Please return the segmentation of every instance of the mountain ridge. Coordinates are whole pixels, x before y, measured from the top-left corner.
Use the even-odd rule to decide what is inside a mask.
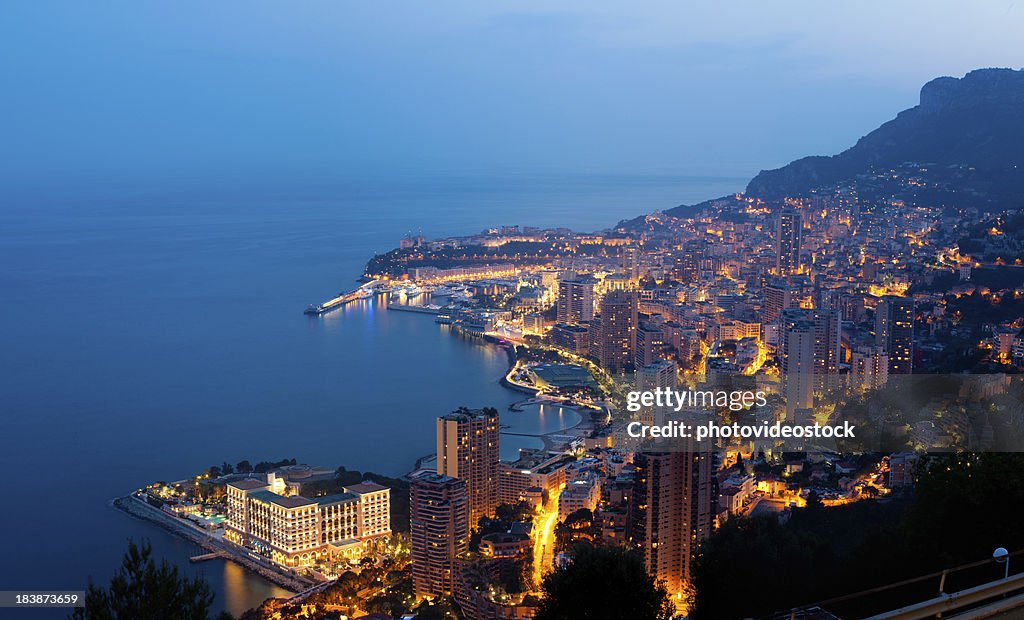
[[[962,193],[971,202],[989,203],[1010,200],[1016,205],[1021,205],[1020,193],[1024,192],[1024,70],[1004,69],[977,69],[960,78],[944,76],[931,80],[921,88],[920,104],[899,113],[896,117],[859,139],[855,145],[837,155],[804,157],[778,169],[762,171],[749,182],[745,191],[747,195],[768,200],[803,195],[816,188],[854,180],[857,176],[890,169],[911,162],[928,165],[934,183],[950,185],[946,194]],[[953,166],[963,167],[960,175],[941,170]]]

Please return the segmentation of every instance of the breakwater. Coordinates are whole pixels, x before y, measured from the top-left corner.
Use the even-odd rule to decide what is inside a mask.
[[[315,584],[312,580],[285,574],[240,552],[236,546],[212,536],[192,525],[168,514],[138,498],[133,495],[127,495],[113,500],[110,505],[137,518],[157,524],[170,532],[193,543],[211,553],[223,554],[225,560],[234,562],[272,582],[292,592],[300,592]]]

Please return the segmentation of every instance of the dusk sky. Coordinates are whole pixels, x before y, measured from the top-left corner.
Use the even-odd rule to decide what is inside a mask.
[[[1024,66],[1024,6],[1011,2],[728,2],[697,8],[682,2],[330,2],[184,2],[160,3],[4,2],[0,44],[0,114],[3,118],[2,175],[21,183],[61,172],[95,177],[234,172],[538,169],[645,171],[747,176],[803,155],[835,153],[917,101],[919,86],[936,75],[960,75],[979,66]]]

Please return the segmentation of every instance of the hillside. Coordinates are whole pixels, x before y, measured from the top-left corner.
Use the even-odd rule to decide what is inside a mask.
[[[896,117],[860,139],[853,147],[837,155],[805,157],[778,169],[760,172],[747,186],[745,194],[769,200],[806,194],[812,189],[857,181],[862,197],[874,194],[948,205],[1010,208],[1024,207],[1024,70],[998,69],[979,69],[961,78],[941,77],[924,84],[919,105],[899,113]]]

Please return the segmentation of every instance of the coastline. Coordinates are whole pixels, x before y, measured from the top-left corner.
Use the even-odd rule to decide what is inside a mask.
[[[293,597],[325,582],[317,582],[284,572],[277,567],[250,556],[243,550],[186,521],[173,516],[149,504],[132,493],[110,500],[109,505],[138,519],[149,522],[180,538],[197,546],[205,552],[195,557],[215,556],[237,564],[249,572],[289,591]],[[530,395],[528,399],[514,403],[508,409],[514,414],[524,412],[519,406],[536,404],[549,404],[571,409],[579,415],[579,421],[571,426],[546,433],[522,433],[502,431],[504,435],[538,438],[543,442],[543,450],[557,450],[559,440],[566,441],[567,435],[584,436],[594,430],[594,422],[590,408],[561,403],[557,400],[539,396],[540,390],[509,381],[508,374],[518,366],[519,357],[514,344],[492,335],[479,334],[458,330],[452,333],[462,338],[468,338],[483,346],[497,346],[505,350],[508,367],[497,380],[502,386],[515,392]],[[421,467],[432,458],[434,454],[427,454],[416,459],[413,471]],[[410,311],[414,314],[431,314],[428,312]]]
[[[226,561],[234,562],[249,571],[287,590],[293,594],[304,591],[317,584],[298,577],[287,575],[242,554],[230,544],[213,537],[193,526],[167,514],[137,498],[132,493],[111,500],[110,506],[138,519],[150,522],[181,538],[196,545],[209,553],[215,553]]]

